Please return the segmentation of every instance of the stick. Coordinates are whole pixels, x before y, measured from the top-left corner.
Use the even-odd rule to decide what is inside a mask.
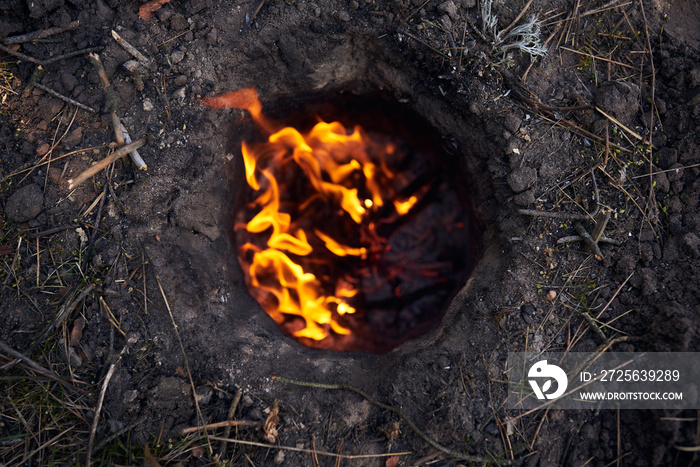
[[[228,439],[220,437],[212,436],[209,439],[250,446],[263,447],[275,450],[284,450],[321,455],[343,459],[364,459],[385,457],[402,456],[412,454],[411,452],[401,452],[391,453],[373,454],[351,455],[347,455],[323,451],[317,451],[309,449],[286,446],[282,446],[235,439]]]
[[[64,59],[71,58],[75,56],[97,52],[103,50],[103,47],[90,47],[88,48],[82,49],[71,52],[44,60],[42,63],[43,65],[47,65]]]
[[[595,107],[596,110],[612,122],[632,136],[638,140],[642,141],[646,144],[651,144],[647,141],[644,141],[643,137],[637,133],[627,127],[614,117],[606,113],[598,107]]]
[[[32,369],[37,372],[56,381],[65,387],[69,389],[83,394],[87,394],[87,392],[79,388],[78,388],[63,380],[57,375],[48,369],[45,368],[32,360],[23,354],[15,350],[4,342],[0,340],[0,350],[12,357],[24,363]],[[11,365],[14,362],[10,362]],[[7,366],[6,364],[3,368]]]
[[[104,399],[108,385],[121,358],[121,357],[128,347],[126,345],[120,353],[116,361],[111,364],[104,381],[100,392],[97,406],[95,410],[95,413],[91,429],[87,447],[86,461],[85,463],[86,467],[90,467],[91,461],[91,454],[101,410],[103,405]]]
[[[187,434],[203,430],[215,429],[218,428],[225,427],[229,428],[233,426],[239,426],[258,427],[262,425],[262,422],[257,421],[239,420],[228,420],[226,421],[218,422],[195,427],[186,428],[182,430],[182,434]]]
[[[130,158],[136,167],[140,170],[147,170],[147,165],[140,155],[138,151],[134,150],[129,153]],[[133,143],[132,142],[131,138],[126,129],[123,123],[120,120],[120,124],[123,135],[124,141],[127,144]]]
[[[0,44],[0,50],[4,52],[17,57],[24,61],[32,62],[38,65],[43,65],[43,62],[39,60],[21,53],[13,50],[9,48],[2,44]]]
[[[77,29],[80,23],[76,20],[63,27],[55,27],[15,36],[5,38],[2,42],[6,45],[23,43],[27,42],[31,42],[64,32]]]
[[[599,242],[603,236],[604,231],[606,227],[611,216],[611,212],[607,209],[601,211],[598,215],[596,219],[596,224],[593,231],[591,235],[595,243]]]
[[[575,235],[573,236],[568,236],[562,237],[558,239],[557,244],[563,244],[576,242],[585,240],[579,235]],[[604,243],[611,244],[617,246],[621,246],[623,242],[604,236],[599,239],[597,243]]]
[[[513,29],[518,22],[523,16],[533,2],[533,0],[529,0],[518,15],[504,30],[499,33],[504,37]]]
[[[38,88],[68,103],[85,110],[93,113],[97,113],[94,109],[86,105],[76,101],[53,90],[45,86],[38,82],[32,84],[37,88]]]
[[[145,145],[146,139],[142,138],[130,144],[124,146],[106,157],[80,174],[74,179],[68,180],[70,190],[72,190],[120,158],[128,154],[128,153]]]
[[[595,255],[596,259],[601,260],[603,257],[602,253],[599,247],[595,242],[591,236],[583,227],[580,223],[575,224],[575,229],[582,238],[584,242],[590,250]]]
[[[22,93],[22,97],[25,98],[29,97],[31,94],[35,85],[39,83],[43,78],[45,70],[41,65],[38,65],[31,76],[29,80]]]
[[[568,213],[563,212],[551,211],[542,211],[531,209],[520,209],[517,211],[521,214],[528,215],[536,217],[548,217],[557,219],[576,220],[585,220],[589,218],[589,215]]]
[[[239,388],[236,393],[230,405],[227,417],[228,421],[229,420],[233,419],[237,407],[239,403],[242,396],[242,392]],[[227,445],[227,441],[221,441],[219,450],[222,457],[225,452]],[[227,426],[224,431],[224,438],[229,438],[231,429],[231,426]]]
[[[434,440],[417,427],[413,421],[399,409],[380,402],[376,400],[363,391],[348,384],[327,384],[301,381],[279,376],[273,376],[271,379],[285,383],[292,384],[300,386],[327,389],[344,389],[354,392],[364,398],[369,402],[385,410],[392,412],[404,420],[415,433],[433,447],[455,459],[472,462],[493,463],[507,465],[514,465],[516,462],[505,460],[499,460],[492,457],[485,457],[466,454],[456,451],[441,445]]]
[[[151,60],[144,55],[139,51],[132,45],[120,36],[116,31],[112,30],[112,36],[116,41],[122,47],[133,56],[146,67],[149,67]]]

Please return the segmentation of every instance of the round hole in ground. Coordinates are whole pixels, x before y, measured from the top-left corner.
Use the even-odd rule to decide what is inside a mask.
[[[461,158],[447,152],[441,136],[427,121],[408,107],[374,91],[358,96],[348,92],[332,92],[283,97],[266,103],[263,110],[269,125],[245,136],[237,152],[242,162],[233,217],[232,235],[248,291],[285,334],[305,346],[341,351],[354,350],[383,353],[436,327],[453,296],[465,282],[481,254],[481,236],[469,193],[470,176],[457,161]]]

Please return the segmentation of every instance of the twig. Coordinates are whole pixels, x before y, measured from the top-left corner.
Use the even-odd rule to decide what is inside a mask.
[[[30,96],[36,84],[38,84],[43,78],[45,71],[44,66],[38,65],[31,76],[21,95],[24,99]]]
[[[541,211],[533,209],[519,209],[518,211],[520,214],[533,216],[536,217],[546,217],[559,219],[572,220],[585,220],[589,218],[589,216],[584,214],[577,214],[561,212],[553,211]]]
[[[54,234],[62,231],[72,229],[80,226],[77,224],[67,224],[62,226],[56,227],[39,232],[32,233],[28,236],[33,239]]]
[[[324,451],[320,451],[309,449],[263,443],[233,439],[229,439],[213,436],[209,438],[216,441],[225,441],[231,443],[243,445],[268,448],[274,450],[283,450],[313,454],[351,460],[356,459],[366,459],[387,457],[402,456],[413,454],[410,452],[401,452],[391,453],[373,454],[347,455]]]
[[[604,231],[608,223],[611,216],[611,212],[606,209],[601,211],[596,218],[596,224],[593,231],[591,235],[595,243],[599,243],[599,242],[603,236]]]
[[[413,421],[401,410],[378,401],[373,398],[363,391],[353,386],[346,384],[327,384],[301,381],[279,376],[273,376],[272,379],[285,383],[301,386],[335,390],[342,389],[348,390],[356,393],[374,405],[395,414],[405,421],[415,433],[434,448],[450,456],[455,459],[473,462],[495,463],[505,465],[514,465],[515,461],[499,460],[492,457],[485,457],[466,454],[456,451],[441,445],[430,437],[417,427]]]
[[[128,347],[125,345],[116,361],[111,364],[108,370],[99,395],[97,407],[96,407],[93,421],[88,441],[87,448],[86,461],[85,463],[86,467],[90,467],[91,463],[91,454],[101,410],[103,405],[104,399],[108,385],[121,358]]]
[[[528,1],[523,8],[516,18],[503,30],[498,34],[500,34],[504,37],[511,31],[529,8],[533,2],[533,0],[528,0]]]
[[[144,422],[147,416],[143,415],[134,422],[126,426],[117,432],[110,435],[103,439],[94,447],[94,451],[99,451],[103,446],[127,432],[133,429]]]
[[[68,180],[70,190],[74,189],[85,181],[105,168],[120,158],[125,156],[130,152],[145,145],[146,139],[142,138],[130,144],[124,146],[106,157],[80,174],[74,179]]]
[[[235,414],[236,409],[239,403],[242,396],[242,392],[240,389],[236,391],[234,398],[231,403],[228,412],[227,416],[227,420],[232,420]],[[222,457],[226,450],[227,445],[227,441],[221,441],[219,450]],[[231,430],[231,426],[227,426],[224,431],[224,438],[229,438]]]
[[[115,139],[119,147],[124,146],[124,138],[121,129],[120,121],[116,113],[119,105],[119,100],[107,76],[106,72],[98,54],[92,53],[88,55],[91,62],[95,68],[102,83],[106,95],[105,110],[110,113],[112,124],[115,134]]]
[[[68,103],[85,110],[93,113],[97,113],[94,109],[86,105],[76,101],[55,91],[52,89],[45,86],[38,82],[32,84],[37,88],[38,88]]]
[[[415,36],[407,31],[402,31],[402,33],[423,45],[444,58],[448,60],[450,60],[453,58],[448,55],[429,44],[416,36]]]
[[[198,417],[201,423],[204,425],[204,419],[196,395],[196,390],[189,364],[189,362],[186,351],[171,309],[158,275],[158,274],[154,272],[155,278],[157,283],[167,310],[183,356],[185,367],[188,377]],[[208,438],[205,429],[205,435],[210,453],[213,453],[209,437]],[[153,264],[153,262],[149,258],[150,263]]]
[[[44,66],[68,58],[78,55],[99,51],[103,49],[102,47],[92,47],[71,52],[48,59],[43,61],[15,51],[0,43],[0,50],[17,57],[22,60]]]
[[[10,269],[11,274],[10,276],[10,273],[7,274],[6,278],[3,283],[2,293],[3,292],[4,292],[6,287],[11,275],[16,277],[15,278],[16,281],[17,279],[15,272],[14,272],[17,260],[19,256],[19,252],[22,241],[22,237],[19,237],[19,238],[14,258],[11,266]]]
[[[264,4],[266,0],[261,0],[257,7],[256,8],[253,13],[249,18],[247,22],[248,25],[252,24],[254,20],[257,16],[259,12]]]
[[[602,110],[598,107],[595,107],[596,110],[616,125],[638,140],[642,141],[646,144],[652,144],[648,141],[644,141],[644,138],[640,135],[627,127],[614,117],[608,114]]]
[[[603,257],[602,253],[599,247],[595,242],[591,236],[583,227],[580,223],[575,224],[575,229],[582,238],[584,243],[587,245],[591,252],[595,255],[596,259],[601,260]]]
[[[605,344],[609,343],[609,339],[604,333],[598,325],[593,317],[584,309],[581,314],[586,321],[589,325],[601,338]]]
[[[563,244],[576,242],[583,241],[583,237],[579,235],[575,235],[571,236],[560,237],[557,241],[558,244]],[[611,244],[617,246],[621,246],[623,242],[604,236],[599,239],[597,243],[604,243]]]
[[[31,42],[64,32],[77,29],[80,24],[78,20],[71,22],[65,26],[49,28],[20,35],[4,38],[2,42],[6,45],[24,43],[27,42]]]
[[[56,381],[68,389],[78,392],[82,394],[88,394],[85,390],[76,387],[62,379],[50,370],[45,368],[32,360],[23,354],[15,350],[4,342],[5,341],[0,340],[0,351],[1,351],[16,359],[15,361],[20,361],[22,362],[35,371]],[[10,363],[2,367],[3,369],[14,364],[14,362],[10,362]]]
[[[2,44],[0,44],[0,50],[4,52],[14,56],[21,59],[21,60],[37,64],[38,65],[43,65],[44,63],[42,61],[13,50],[9,48]]]
[[[133,56],[146,67],[150,66],[151,60],[144,55],[139,51],[132,45],[120,36],[116,31],[112,30],[111,32],[113,37],[117,43]]]
[[[50,161],[41,162],[31,167],[25,168],[9,174],[0,179],[0,183],[4,182],[14,176],[19,175],[23,173],[28,172],[48,164],[51,162],[55,162],[66,157],[77,154],[82,152],[86,152],[101,148],[102,146],[93,146],[91,147],[83,148],[72,151],[61,155],[61,156],[54,158]]]
[[[208,430],[225,427],[229,428],[235,426],[258,427],[262,425],[262,422],[258,421],[238,420],[228,420],[226,421],[218,422],[200,426],[194,427],[189,427],[182,430],[182,434],[187,434],[195,432],[202,430]]]
[[[136,168],[140,170],[147,170],[147,165],[137,150],[129,152],[129,155]],[[132,143],[131,138],[124,125],[123,122],[120,121],[121,130],[123,134],[124,143],[128,144]]]
[[[59,311],[54,319],[51,323],[34,342],[26,354],[31,354],[44,340],[50,333],[64,322],[73,311],[87,296],[94,289],[95,285],[91,284],[84,289],[80,293],[77,298],[68,304],[64,305]]]
[[[113,313],[102,296],[99,296],[99,300],[101,304],[105,309],[107,314],[108,321],[121,333],[123,337],[127,337],[125,332],[121,328],[118,323]]]
[[[44,60],[42,63],[43,65],[47,65],[61,60],[74,57],[74,56],[86,54],[102,51],[103,47],[100,46],[96,47],[91,47],[83,49],[78,50]]]

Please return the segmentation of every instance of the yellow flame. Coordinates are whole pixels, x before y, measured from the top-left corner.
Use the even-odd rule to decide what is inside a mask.
[[[320,198],[325,203],[335,206],[357,224],[364,224],[370,230],[375,228],[373,221],[368,219],[368,213],[375,212],[385,204],[382,194],[384,181],[392,175],[383,160],[377,165],[371,161],[368,152],[377,153],[389,154],[395,151],[394,145],[387,143],[382,146],[369,140],[359,126],[348,132],[339,122],[328,123],[320,122],[306,135],[291,127],[284,128],[270,135],[267,142],[251,146],[244,143],[242,147],[246,181],[258,193],[253,205],[261,209],[245,226],[247,231],[256,234],[269,234],[267,248],[257,247],[247,244],[240,248],[242,256],[253,251],[248,272],[250,287],[270,294],[275,300],[261,300],[266,311],[277,323],[284,323],[286,314],[302,317],[306,325],[293,335],[321,341],[332,332],[342,335],[350,334],[351,330],[339,322],[340,318],[358,311],[345,300],[357,296],[358,290],[347,280],[338,280],[331,295],[315,275],[305,270],[294,257],[306,257],[313,252],[312,244],[323,244],[328,251],[336,256],[366,259],[368,248],[344,245],[319,229],[305,230],[296,223],[295,215],[309,207],[312,201]],[[288,164],[294,164],[313,189],[309,198],[298,202],[293,211],[283,212],[280,192],[294,186],[290,182],[280,186],[282,176],[289,178],[294,171],[282,170]],[[397,212],[401,215],[409,211],[418,200],[415,196],[406,200],[393,202]],[[235,95],[228,101],[238,104],[242,97]]]

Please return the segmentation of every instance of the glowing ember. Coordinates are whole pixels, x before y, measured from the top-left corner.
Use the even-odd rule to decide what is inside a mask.
[[[239,255],[250,291],[266,312],[289,334],[309,346],[342,349],[362,348],[351,336],[369,332],[368,304],[379,293],[399,298],[416,291],[402,289],[441,288],[443,271],[453,268],[454,264],[429,257],[427,261],[412,257],[411,251],[395,251],[403,237],[421,235],[421,232],[402,233],[400,227],[409,222],[413,212],[432,191],[442,191],[429,182],[435,178],[427,177],[427,183],[420,183],[419,176],[400,173],[395,167],[410,165],[411,151],[402,141],[379,135],[370,136],[359,126],[350,129],[337,122],[318,122],[307,134],[289,126],[277,130],[262,114],[262,107],[254,89],[247,89],[204,100],[204,104],[217,108],[245,108],[269,137],[265,142],[254,144],[242,143],[242,152],[247,183],[255,193],[254,199],[235,227],[239,241]],[[450,219],[449,227],[462,228],[464,224],[458,219]],[[418,242],[431,241],[426,237]]]

